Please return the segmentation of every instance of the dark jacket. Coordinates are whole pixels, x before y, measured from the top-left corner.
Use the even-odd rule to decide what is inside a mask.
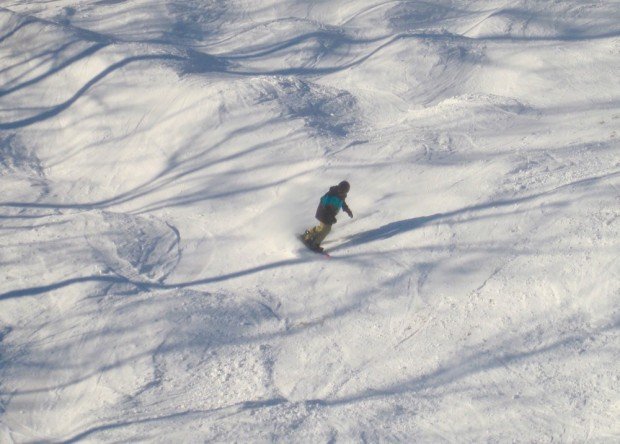
[[[346,194],[340,194],[337,186],[332,186],[326,194],[321,197],[316,213],[316,218],[321,222],[328,225],[336,224],[336,215],[340,210],[341,208],[346,212],[350,214],[350,210],[345,201],[346,197]]]

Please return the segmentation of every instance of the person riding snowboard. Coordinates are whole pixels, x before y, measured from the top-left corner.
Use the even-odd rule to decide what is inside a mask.
[[[336,216],[341,208],[352,218],[353,214],[345,201],[351,185],[346,180],[341,182],[336,186],[330,187],[329,191],[321,197],[315,216],[319,221],[319,225],[305,231],[303,237],[303,241],[311,248],[318,251],[324,251],[320,245],[324,240],[331,230],[331,226],[337,222]]]

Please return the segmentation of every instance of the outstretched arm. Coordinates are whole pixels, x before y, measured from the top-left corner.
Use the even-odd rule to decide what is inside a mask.
[[[348,217],[353,218],[353,214],[351,210],[346,203],[347,202],[343,202],[343,206],[342,207],[344,212],[345,212],[350,216]]]

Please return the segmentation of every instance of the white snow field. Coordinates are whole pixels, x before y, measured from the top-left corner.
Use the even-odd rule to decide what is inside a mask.
[[[0,442],[527,442],[612,443],[620,440],[620,0],[484,0],[394,1],[378,0],[98,0],[1,0],[0,13]],[[331,259],[309,252],[295,237],[312,224],[320,195],[345,178],[353,185],[347,200],[355,218],[342,214],[325,244]]]

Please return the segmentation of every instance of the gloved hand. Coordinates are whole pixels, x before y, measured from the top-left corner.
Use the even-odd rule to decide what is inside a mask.
[[[353,218],[353,214],[351,210],[350,209],[346,210],[346,211],[350,218]]]

